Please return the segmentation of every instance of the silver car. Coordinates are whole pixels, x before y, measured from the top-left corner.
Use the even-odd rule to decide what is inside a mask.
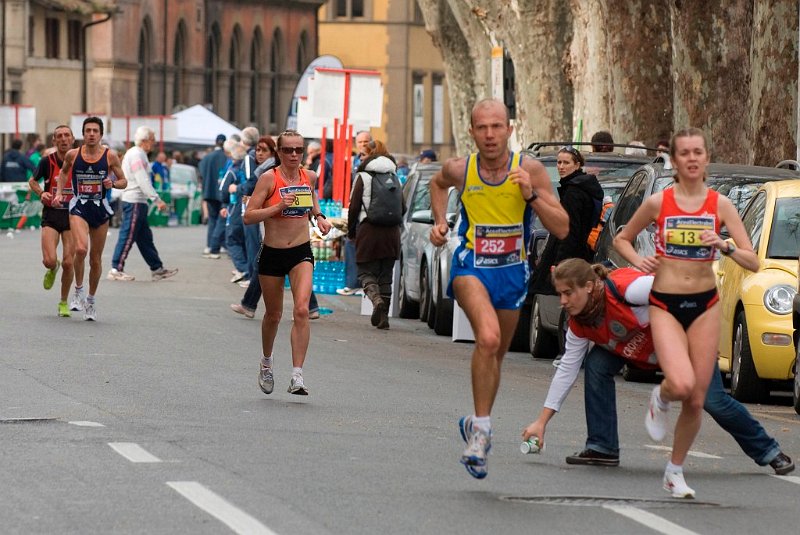
[[[399,279],[398,299],[399,317],[404,318],[417,318],[420,314],[420,304],[422,300],[421,283],[424,278],[430,279],[430,268],[433,249],[429,241],[429,235],[433,222],[431,208],[429,184],[431,179],[442,167],[439,163],[417,164],[411,169],[404,187],[403,194],[406,208],[401,229],[401,254],[400,263],[401,271]],[[426,272],[426,276],[421,276],[422,269]]]

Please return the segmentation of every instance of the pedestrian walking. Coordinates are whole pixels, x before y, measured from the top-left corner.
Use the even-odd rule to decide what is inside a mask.
[[[721,316],[715,276],[712,266],[717,251],[730,256],[735,262],[752,271],[759,270],[759,262],[737,211],[728,198],[705,186],[705,173],[709,158],[706,139],[701,129],[689,128],[675,133],[670,144],[670,154],[675,170],[674,186],[645,199],[626,226],[615,237],[614,246],[624,259],[643,272],[656,274],[648,302],[655,349],[665,378],[652,392],[645,422],[649,434],[654,441],[662,441],[666,434],[670,401],[682,401],[682,409],[676,423],[671,459],[665,470],[663,486],[674,497],[693,497],[696,492],[686,484],[683,474],[683,463],[701,425],[701,412],[717,359]],[[643,257],[632,246],[640,231],[650,224],[655,224],[656,256]],[[734,242],[727,242],[718,235],[724,225]]]
[[[396,260],[400,257],[400,227],[405,209],[401,185],[397,176],[395,161],[381,141],[372,141],[369,145],[369,154],[360,164],[353,187],[348,214],[348,239],[354,240],[359,281],[365,294],[372,303],[371,324],[379,329],[389,329],[388,315],[391,301],[392,276]]]
[[[130,252],[135,243],[151,271],[151,280],[156,281],[166,279],[176,274],[179,270],[165,268],[156,249],[151,228],[148,221],[149,207],[148,202],[154,203],[161,212],[168,208],[155,189],[151,178],[152,172],[146,155],[155,146],[155,135],[153,130],[146,126],[139,126],[134,134],[135,145],[126,152],[122,160],[122,169],[128,179],[128,184],[121,196],[123,218],[112,260],[112,267],[106,278],[115,281],[133,281],[135,277],[125,272],[124,267]]]
[[[489,99],[478,102],[471,111],[470,133],[479,151],[466,158],[448,159],[430,182],[431,206],[435,223],[430,233],[431,242],[437,246],[445,244],[450,230],[445,218],[448,190],[452,185],[460,191],[465,218],[458,232],[461,242],[454,253],[448,290],[466,314],[475,336],[471,367],[474,414],[461,418],[458,429],[467,445],[460,459],[469,474],[480,479],[488,475],[487,456],[491,448],[491,411],[499,386],[501,365],[517,325],[520,307],[527,293],[528,269],[526,246],[531,231],[530,226],[534,211],[546,229],[559,238],[565,238],[569,229],[568,216],[554,195],[547,172],[539,162],[510,151],[507,145],[512,132],[507,109],[502,102]]]

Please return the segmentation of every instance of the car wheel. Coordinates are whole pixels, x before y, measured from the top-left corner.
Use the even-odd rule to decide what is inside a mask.
[[[517,326],[511,342],[509,350],[517,352],[528,352],[530,348],[531,307],[528,305],[523,303],[521,308]]]
[[[399,303],[399,310],[398,314],[400,318],[411,319],[418,317],[419,311],[419,304],[411,301],[408,297],[406,292],[404,276],[403,277],[402,267],[399,279],[399,289],[398,293]]]
[[[534,297],[530,317],[529,341],[530,351],[533,358],[553,359],[557,356],[558,350],[558,341],[557,336],[545,329],[542,324],[538,297]]]
[[[427,318],[427,324],[430,329],[434,328],[436,316],[436,310],[438,303],[434,298],[432,288],[431,290],[432,281],[428,280],[428,285],[429,291],[428,291],[430,303]],[[439,295],[439,303],[442,299],[442,296],[440,292],[435,295]]]
[[[454,306],[453,299],[446,296],[442,288],[442,282],[440,277],[437,283],[437,294],[441,298],[434,308],[433,312],[434,318],[434,323],[433,327],[435,334],[442,336],[451,336],[453,327],[453,318]]]
[[[427,265],[423,263],[421,267],[420,276],[420,312],[419,319],[426,323],[431,315],[432,299],[430,284]]]
[[[655,370],[647,370],[638,368],[625,364],[622,369],[622,376],[625,381],[630,382],[650,383],[654,383],[658,381],[657,375]]]
[[[795,410],[797,414],[800,414],[800,348],[798,348],[796,355],[794,370],[793,391],[793,405]]]
[[[744,311],[739,311],[734,328],[731,374],[731,396],[742,402],[761,402],[769,396],[769,390],[765,381],[761,380],[758,376],[753,362],[747,329],[746,317]]]

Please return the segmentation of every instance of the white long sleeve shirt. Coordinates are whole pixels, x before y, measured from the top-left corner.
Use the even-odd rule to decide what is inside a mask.
[[[552,380],[544,406],[558,412],[572,387],[576,381],[583,361],[589,350],[591,342],[588,338],[580,338],[569,329],[566,334],[565,350],[564,354]],[[644,276],[637,279],[630,284],[625,293],[625,300],[632,305],[631,309],[639,321],[640,326],[644,327],[649,324],[648,300],[654,277],[650,276]]]
[[[145,203],[149,200],[154,201],[159,197],[152,184],[150,176],[150,164],[148,160],[147,155],[139,146],[133,146],[125,154],[120,165],[127,180],[127,185],[122,194],[121,201],[131,203]]]

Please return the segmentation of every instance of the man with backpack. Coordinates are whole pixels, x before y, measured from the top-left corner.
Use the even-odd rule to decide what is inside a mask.
[[[396,173],[396,163],[381,141],[370,141],[370,154],[359,165],[353,186],[348,214],[348,237],[355,240],[358,277],[366,295],[374,305],[370,323],[379,329],[389,329],[388,313],[391,299],[392,274],[395,262],[400,257],[400,241],[402,217],[405,210],[402,194],[402,187]]]

